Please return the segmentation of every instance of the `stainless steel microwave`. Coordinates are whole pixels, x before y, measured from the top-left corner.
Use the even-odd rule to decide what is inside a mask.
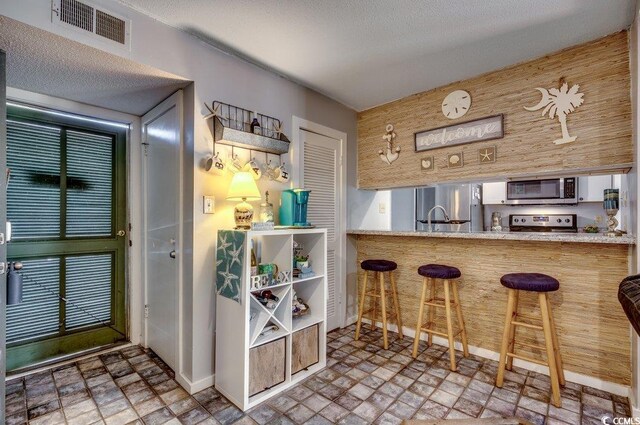
[[[561,178],[530,180],[516,181],[507,182],[506,187],[506,199],[505,204],[512,205],[531,205],[554,204],[577,204],[577,177],[568,177],[566,178]]]

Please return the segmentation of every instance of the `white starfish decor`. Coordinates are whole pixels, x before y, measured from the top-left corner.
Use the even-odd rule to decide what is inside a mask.
[[[583,97],[584,93],[578,93],[579,85],[574,85],[569,89],[568,85],[565,81],[559,89],[553,88],[548,90],[543,88],[535,88],[542,93],[542,99],[537,105],[523,108],[529,111],[535,111],[544,108],[542,115],[548,114],[549,118],[553,119],[557,117],[561,125],[562,138],[554,140],[554,144],[563,144],[572,142],[576,140],[577,136],[570,136],[568,131],[566,119],[568,114],[572,112],[584,102]]]

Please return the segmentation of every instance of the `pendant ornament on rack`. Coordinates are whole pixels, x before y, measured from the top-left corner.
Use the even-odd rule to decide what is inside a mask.
[[[549,118],[553,119],[557,118],[561,124],[562,138],[553,141],[554,144],[564,144],[576,141],[577,136],[570,136],[567,126],[567,115],[583,104],[583,93],[578,93],[579,85],[575,84],[570,89],[567,83],[564,81],[559,89],[554,88],[548,89],[540,88],[536,88],[542,95],[542,99],[537,105],[530,107],[524,107],[525,110],[534,111],[544,108],[542,112],[542,116],[548,114]]]
[[[387,146],[386,151],[380,150],[379,149],[378,153],[382,161],[390,165],[399,157],[400,150],[401,150],[400,146],[393,148],[393,142],[396,137],[396,133],[394,131],[394,127],[391,123],[386,126],[386,134],[381,137],[387,142]]]

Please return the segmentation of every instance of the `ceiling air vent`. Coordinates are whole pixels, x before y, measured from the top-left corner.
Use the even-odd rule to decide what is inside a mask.
[[[122,47],[129,48],[130,20],[118,16],[114,13],[102,10],[87,2],[83,2],[76,0],[52,0],[52,20],[57,23],[65,27],[72,27],[77,30],[80,30],[87,35],[93,36],[95,40],[109,40],[110,44],[116,43]]]

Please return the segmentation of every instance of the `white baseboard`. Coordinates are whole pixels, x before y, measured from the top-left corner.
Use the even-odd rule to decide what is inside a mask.
[[[191,395],[203,390],[214,385],[215,379],[215,374],[204,378],[197,381],[193,382],[187,378],[182,374],[176,374],[175,378],[178,383]]]
[[[607,381],[590,376],[566,370],[564,372],[566,380],[568,381],[602,390],[614,394],[625,397],[630,397],[631,393],[631,388],[624,385]],[[499,353],[484,348],[468,345],[469,352],[480,357],[497,361],[499,360]],[[518,359],[514,359],[514,365],[530,371],[534,371],[548,375],[548,367]],[[447,347],[449,346],[447,338],[434,335],[432,341],[436,344]],[[415,329],[402,326],[404,336],[415,338]],[[388,330],[395,332],[398,330],[397,325],[393,324],[388,324]],[[456,340],[455,345],[456,349],[462,351],[462,344]],[[422,333],[420,340],[427,340],[427,333]],[[371,320],[363,318],[363,323],[371,324]],[[382,326],[381,322],[376,322],[376,326]],[[632,407],[635,416],[636,407]],[[636,416],[640,417],[640,413]]]

